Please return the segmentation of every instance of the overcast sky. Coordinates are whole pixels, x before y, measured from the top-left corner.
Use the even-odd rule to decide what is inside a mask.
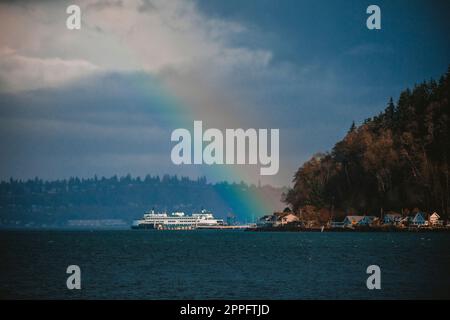
[[[303,1],[229,0],[194,1],[184,0],[100,1],[20,1],[0,3],[0,155],[0,179],[40,177],[47,178],[64,178],[69,176],[171,174],[194,176],[206,174],[209,180],[235,179],[289,186],[296,169],[314,153],[329,150],[347,131],[354,119],[358,123],[384,109],[389,97],[397,98],[401,90],[416,83],[443,75],[450,63],[448,1]],[[170,132],[179,127],[191,128],[193,120],[203,120],[205,127],[226,128],[280,128],[280,172],[274,176],[258,177],[259,166],[245,166],[231,172],[218,167],[172,165],[170,158]],[[68,30],[65,25],[68,4],[78,4],[82,11],[82,30]],[[371,4],[380,5],[382,17],[382,30],[368,30],[366,8]]]

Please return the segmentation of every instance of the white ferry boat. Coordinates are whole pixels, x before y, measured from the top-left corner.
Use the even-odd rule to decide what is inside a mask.
[[[217,228],[224,225],[224,221],[221,219],[216,219],[210,211],[203,210],[199,213],[195,213],[190,216],[186,215],[182,212],[175,212],[171,214],[163,213],[156,213],[153,209],[149,212],[145,213],[142,219],[134,221],[132,228],[135,229],[146,229],[169,230],[189,230],[203,228]]]

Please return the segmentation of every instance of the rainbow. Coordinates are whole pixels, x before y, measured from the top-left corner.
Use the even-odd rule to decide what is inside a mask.
[[[194,120],[201,120],[202,116],[196,112],[193,108],[176,96],[173,91],[169,92],[160,81],[157,81],[147,76],[142,76],[134,85],[138,85],[150,101],[154,101],[156,95],[158,102],[167,114],[170,115],[170,125],[176,128],[187,128],[192,126]],[[227,205],[232,213],[236,215],[240,221],[250,222],[263,215],[271,213],[271,206],[268,199],[264,197],[259,187],[252,186],[245,192],[240,192],[238,188],[230,188],[226,191],[218,195]],[[220,181],[226,181],[230,183],[239,183],[249,178],[249,175],[244,166],[240,165],[227,165],[202,165],[202,171],[209,180]],[[228,123],[234,123],[230,116],[218,111],[217,116],[226,118]],[[167,140],[170,141],[170,136]]]

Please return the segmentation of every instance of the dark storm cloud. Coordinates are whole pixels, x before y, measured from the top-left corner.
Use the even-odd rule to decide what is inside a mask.
[[[116,169],[122,165],[121,171],[125,171],[132,163],[139,163],[143,172],[146,166],[149,172],[160,164],[168,163],[170,151],[170,132],[175,125],[172,120],[176,117],[170,103],[161,94],[157,85],[149,77],[142,74],[130,74],[126,75],[108,74],[97,77],[84,79],[67,87],[55,89],[42,89],[16,94],[1,94],[0,99],[0,150],[2,150],[0,157],[2,178],[13,176],[23,177],[23,173],[28,171],[31,167],[36,169],[38,161],[42,166],[35,174],[41,173],[45,176],[66,176],[64,166],[68,159],[83,168],[83,163],[90,166],[98,159],[98,167],[103,167],[105,173],[113,173],[107,168]],[[21,163],[30,167],[24,168],[16,165]],[[95,174],[94,170],[84,170]],[[147,164],[143,161],[147,158]]]

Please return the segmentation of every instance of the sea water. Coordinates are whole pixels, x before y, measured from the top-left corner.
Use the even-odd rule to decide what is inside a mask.
[[[0,298],[5,299],[255,299],[373,299],[450,298],[450,233],[345,233],[253,232],[222,230],[168,231],[145,230],[99,231],[0,231]],[[78,265],[81,271],[81,290],[69,290],[66,285],[67,275],[66,270],[69,265]],[[369,290],[365,284],[369,276],[366,272],[368,265],[379,265],[381,273],[381,290]]]

